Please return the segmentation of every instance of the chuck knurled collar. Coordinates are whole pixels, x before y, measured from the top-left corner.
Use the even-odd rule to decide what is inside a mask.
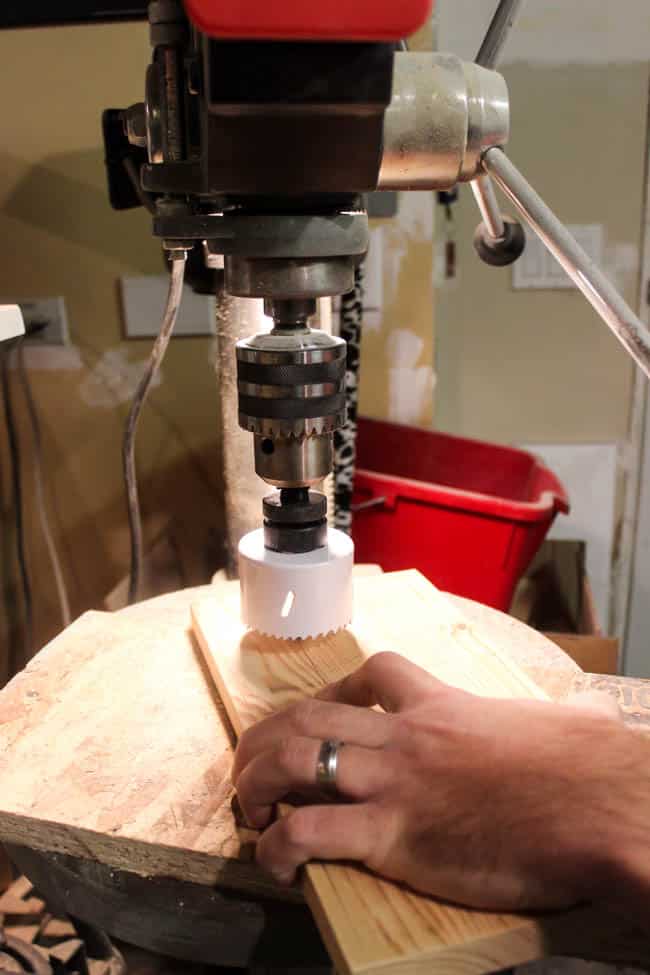
[[[246,430],[264,437],[281,438],[318,436],[334,432],[344,425],[346,416],[345,380],[346,368],[346,343],[317,329],[301,328],[289,332],[281,331],[261,334],[237,343],[239,424]]]

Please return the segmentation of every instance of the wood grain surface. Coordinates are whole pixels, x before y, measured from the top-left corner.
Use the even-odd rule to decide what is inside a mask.
[[[342,677],[372,654],[388,649],[395,650],[446,682],[482,696],[547,698],[546,694],[448,600],[417,572],[403,572],[355,582],[355,616],[350,629],[315,640],[282,641],[244,630],[239,620],[237,593],[234,589],[196,604],[192,610],[194,631],[237,733],[264,716]],[[572,933],[577,944],[580,914],[541,920],[522,916],[488,914],[447,905],[383,880],[354,865],[311,863],[304,869],[303,890],[337,969],[350,975],[380,971],[391,975],[430,971],[481,973],[508,967],[543,956],[559,931]]]
[[[237,734],[265,715],[274,712],[348,674],[372,654],[387,650],[397,651],[430,671],[447,683],[488,696],[549,698],[506,654],[483,637],[480,627],[471,626],[458,608],[419,573],[412,571],[355,579],[355,618],[351,627],[316,640],[279,640],[246,629],[240,620],[238,584],[221,588],[215,595],[192,606],[193,629],[232,724]]]
[[[613,675],[587,674],[581,672],[573,677],[571,684],[571,691],[577,693],[588,691],[597,691],[608,694],[616,700],[622,712],[626,724],[646,733],[650,733],[650,680]]]
[[[278,891],[251,861],[247,834],[239,835],[232,820],[230,783],[231,747],[228,724],[220,701],[208,682],[187,625],[179,625],[175,609],[144,615],[86,613],[46,648],[0,693],[0,838],[8,843],[85,857],[148,876],[170,876],[278,897]]]
[[[195,909],[205,920],[203,931],[222,913],[223,929],[235,932],[242,940],[241,954],[252,951],[255,940],[269,922],[256,920],[246,940],[232,922],[232,910],[223,911],[212,887],[250,899],[248,911],[272,898],[302,901],[301,894],[278,889],[253,863],[253,833],[238,829],[232,812],[229,776],[232,754],[232,731],[218,696],[214,693],[190,631],[190,605],[214,593],[214,587],[206,586],[170,593],[113,614],[88,613],[44,649],[25,671],[0,692],[0,839],[49,855],[52,863],[87,861],[95,881],[91,891],[78,884],[77,901],[92,910],[108,898],[101,877],[122,877],[122,870],[143,879],[136,891],[141,913],[133,915],[133,925],[146,909],[147,889],[152,916],[164,901],[169,912],[175,910],[172,879],[191,885],[197,905],[204,890],[205,903]],[[582,673],[563,652],[539,634],[495,610],[454,597],[464,617],[555,697],[563,697]],[[112,905],[124,921],[130,893],[121,887],[119,906]],[[477,936],[488,959],[493,930]],[[522,938],[541,937],[540,932],[524,925]],[[229,955],[219,956],[216,941],[214,960],[235,965]],[[182,937],[190,939],[194,913]],[[383,645],[395,650],[388,632]],[[558,935],[545,926],[544,938]],[[580,953],[593,949],[593,940]],[[520,952],[532,958],[534,950]]]

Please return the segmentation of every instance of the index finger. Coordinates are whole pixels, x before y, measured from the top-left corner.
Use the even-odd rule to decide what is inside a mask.
[[[389,741],[392,729],[391,723],[386,716],[369,710],[311,698],[306,698],[287,709],[269,716],[245,731],[240,738],[236,751],[232,775],[235,782],[243,769],[254,757],[264,751],[275,748],[280,743],[296,737],[307,737],[321,740],[339,740],[369,748],[381,748]]]
[[[325,688],[316,695],[319,699],[361,707],[371,707],[378,705],[388,712],[396,712],[415,706],[435,693],[445,689],[446,685],[432,676],[428,672],[399,655],[391,652],[382,652],[369,657],[363,665],[345,678]]]

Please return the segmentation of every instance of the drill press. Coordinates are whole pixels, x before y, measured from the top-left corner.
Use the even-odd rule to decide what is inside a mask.
[[[344,423],[345,344],[309,326],[318,299],[351,291],[355,267],[368,248],[368,223],[363,194],[377,189],[442,190],[470,181],[483,219],[474,246],[485,262],[503,267],[522,254],[523,228],[498,212],[490,175],[555,256],[638,364],[650,375],[650,334],[501,150],[510,133],[507,85],[494,68],[520,0],[501,0],[475,64],[450,55],[405,52],[402,39],[426,22],[432,0],[307,3],[255,0],[230,4],[211,0],[153,0],[149,5],[153,58],[147,74],[145,102],[104,114],[111,201],[118,207],[144,203],[153,211],[153,229],[177,264],[199,246],[210,269],[223,260],[223,288],[235,297],[264,299],[273,330],[238,343],[239,424],[253,434],[256,472],[278,490],[263,503],[263,528],[241,541],[240,556],[244,620],[254,627],[285,638],[315,635],[347,624],[351,610],[352,542],[327,528],[325,499],[312,488],[332,470],[332,436]]]
[[[351,615],[352,542],[327,526],[327,500],[314,489],[332,470],[334,433],[345,424],[346,343],[309,326],[319,298],[345,294],[353,289],[355,266],[366,253],[370,236],[363,194],[378,189],[444,187],[476,174],[481,152],[508,139],[508,99],[502,77],[450,55],[413,54],[400,50],[402,38],[422,25],[431,12],[430,0],[407,0],[402,4],[360,4],[350,11],[342,0],[324,6],[250,3],[230,6],[203,0],[156,0],[149,5],[153,59],[148,70],[145,101],[122,112],[105,113],[105,131],[125,131],[124,156],[113,169],[112,198],[116,204],[125,167],[138,175],[137,192],[153,210],[153,229],[176,260],[198,243],[211,267],[223,260],[223,287],[235,297],[263,299],[274,328],[239,343],[237,350],[239,424],[253,435],[256,473],[277,490],[263,502],[263,528],[242,540],[240,551],[243,617],[253,627],[285,637],[314,635],[344,626]]]

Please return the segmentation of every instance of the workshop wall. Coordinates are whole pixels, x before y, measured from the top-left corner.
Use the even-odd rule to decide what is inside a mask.
[[[634,367],[627,355],[577,290],[514,289],[512,269],[490,269],[476,259],[471,242],[479,215],[469,188],[463,186],[452,224],[437,220],[436,339],[437,396],[435,406],[435,426],[452,433],[538,448],[564,480],[574,505],[570,519],[559,519],[553,530],[558,537],[584,538],[587,542],[587,563],[602,625],[610,632],[623,633],[634,536],[634,460],[637,447],[632,421]],[[622,0],[616,6],[604,0],[549,4],[543,0],[527,0],[505,47],[502,69],[510,88],[512,131],[508,152],[524,174],[566,224],[591,225],[602,232],[603,255],[599,262],[633,308],[639,308],[641,241],[644,207],[649,73],[650,8],[645,0]],[[437,7],[438,46],[473,59],[496,5],[464,0],[439,0]],[[457,243],[456,277],[444,281],[442,251],[448,233]]]
[[[509,84],[512,112],[512,135],[508,150],[514,161],[566,224],[601,224],[604,229],[604,267],[633,307],[638,307],[639,254],[645,177],[646,117],[648,103],[650,12],[645,0],[627,0],[616,7],[604,0],[550,5],[541,0],[529,0],[509,39],[502,69]],[[450,432],[506,442],[583,443],[623,440],[628,434],[632,365],[613,337],[577,291],[547,290],[513,290],[511,269],[491,269],[476,260],[471,241],[479,217],[470,189],[463,187],[452,227],[458,253],[456,277],[450,281],[437,280],[437,373],[436,425]],[[464,0],[442,0],[438,6],[440,48],[447,46],[464,57],[473,58],[494,5]]]
[[[364,314],[360,382],[360,410],[362,414],[399,423],[430,426],[433,414],[434,369],[433,276],[433,193],[411,192],[398,194],[398,214],[392,220],[371,220],[371,249],[380,246],[383,294],[381,309],[368,308]]]
[[[433,419],[434,361],[434,303],[433,270],[434,194],[425,191],[398,194],[398,212],[395,218],[371,221],[371,248],[378,247],[381,251],[382,300],[380,309],[369,308],[364,318],[363,328],[359,407],[361,414],[400,423],[429,426]],[[409,40],[409,48],[414,51],[432,51],[433,35],[431,25],[427,25]]]
[[[146,360],[152,340],[123,341],[118,285],[120,275],[159,274],[163,269],[160,247],[151,237],[149,216],[142,210],[116,213],[107,204],[100,119],[104,107],[122,107],[142,97],[145,67],[150,57],[147,28],[144,23],[0,32],[2,147],[0,151],[0,300],[63,295],[69,318],[72,348],[55,350],[45,358],[48,368],[32,368],[29,372],[42,424],[45,464],[52,490],[53,527],[60,547],[75,616],[88,607],[96,608],[128,568],[128,536],[122,484],[121,437],[134,378],[132,366]],[[163,378],[141,420],[137,447],[146,538],[150,543],[171,518],[177,535],[195,557],[186,577],[215,560],[220,540],[220,493],[217,392],[211,363],[212,341],[208,338],[182,338],[173,342],[163,368]],[[45,553],[34,498],[31,442],[22,392],[14,368],[10,376],[23,456],[24,505],[28,527],[28,552],[35,609],[34,647],[38,647],[60,627],[52,575]],[[7,665],[7,648],[14,650],[14,664],[21,661],[21,606],[14,555],[7,443],[0,411],[0,464],[2,471],[2,582],[0,684]]]
[[[129,24],[0,32],[2,147],[0,151],[0,300],[64,296],[70,325],[71,347],[46,353],[30,350],[27,360],[43,431],[45,466],[51,488],[53,528],[62,555],[74,616],[90,607],[102,609],[105,596],[128,571],[129,548],[122,480],[121,439],[130,396],[152,340],[124,340],[120,308],[119,277],[162,273],[161,247],[151,237],[149,216],[142,210],[115,213],[107,202],[100,120],[103,108],[125,106],[142,98],[145,68],[150,56],[147,25]],[[223,530],[218,398],[212,365],[214,346],[211,338],[182,338],[172,341],[163,369],[163,382],[153,391],[139,427],[138,456],[146,542],[151,543],[170,521],[185,584],[204,579],[220,562]],[[426,194],[401,197],[398,220],[376,222],[382,240],[383,304],[364,337],[360,408],[370,415],[430,424],[432,415],[432,198]],[[23,498],[28,530],[28,559],[34,594],[35,628],[32,644],[36,649],[59,630],[60,616],[35,504],[30,430],[15,368],[9,374],[22,448]],[[13,652],[13,665],[22,663],[22,609],[15,556],[7,441],[0,409],[1,526],[0,685]],[[413,40],[413,47],[431,48],[429,27]]]

